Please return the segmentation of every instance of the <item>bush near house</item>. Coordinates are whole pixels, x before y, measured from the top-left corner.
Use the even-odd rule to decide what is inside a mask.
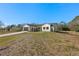
[[[61,31],[70,31],[70,27],[69,29],[68,24],[62,21],[62,22],[59,23],[60,32]]]
[[[67,25],[64,25],[62,28],[63,31],[70,31],[70,30]]]

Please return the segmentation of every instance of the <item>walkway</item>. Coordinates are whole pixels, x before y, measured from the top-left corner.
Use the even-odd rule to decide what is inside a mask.
[[[0,37],[2,37],[14,35],[24,33],[28,31],[20,31],[22,32],[17,32],[5,34],[0,35]]]

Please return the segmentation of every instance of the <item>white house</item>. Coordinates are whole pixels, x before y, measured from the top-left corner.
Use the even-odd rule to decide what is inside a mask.
[[[23,31],[30,31],[30,26],[29,25],[25,25],[24,27],[23,25]]]
[[[41,27],[32,25],[27,25],[23,26],[23,31],[30,31],[34,32],[37,31],[50,32],[54,32],[55,28],[53,25],[49,24],[45,24],[43,25],[39,26]]]
[[[42,31],[49,32],[51,31],[51,25],[49,24],[45,24],[43,25],[42,26]]]

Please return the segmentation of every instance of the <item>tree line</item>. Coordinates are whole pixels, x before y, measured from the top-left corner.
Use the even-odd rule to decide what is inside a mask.
[[[2,27],[6,25],[2,21],[0,21],[0,31],[22,31],[22,29],[24,24],[17,24],[16,26],[15,24],[9,25],[5,27]],[[69,31],[70,29],[69,29],[68,24],[62,21],[62,22],[58,23],[60,30],[62,30],[62,31]],[[37,24],[33,24],[33,25],[37,25]],[[32,24],[31,24],[32,25]]]
[[[0,22],[0,31],[22,31],[23,24],[19,24],[15,25],[15,24],[5,26],[5,25],[1,20]]]
[[[56,23],[59,31],[75,31],[79,32],[79,16],[76,16],[73,20],[67,23],[66,23],[62,21],[60,23]],[[14,25],[16,24],[9,25],[5,27],[4,28],[5,24],[1,21],[0,22],[0,31],[22,31],[24,24],[20,24]],[[32,23],[33,24],[29,24],[31,25],[38,26],[38,24]],[[41,25],[41,24],[40,23],[40,25]]]

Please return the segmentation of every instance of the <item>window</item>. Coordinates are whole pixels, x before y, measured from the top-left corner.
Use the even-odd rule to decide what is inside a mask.
[[[46,27],[46,29],[49,29],[49,27]]]
[[[42,28],[45,29],[45,27]]]

